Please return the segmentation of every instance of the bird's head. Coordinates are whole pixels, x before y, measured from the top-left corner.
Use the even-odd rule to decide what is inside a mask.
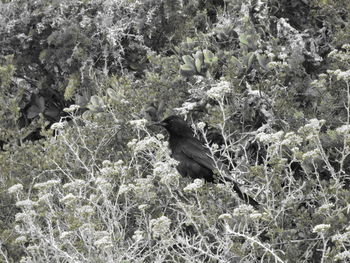
[[[193,136],[193,132],[190,126],[180,117],[175,115],[171,115],[162,121],[155,124],[165,128],[171,136],[176,136],[191,137]]]

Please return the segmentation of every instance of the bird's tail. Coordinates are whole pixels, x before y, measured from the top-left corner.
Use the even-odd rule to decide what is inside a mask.
[[[260,205],[258,202],[251,197],[245,193],[244,194],[238,186],[237,183],[231,180],[229,181],[232,182],[234,191],[235,191],[242,200],[251,205],[255,208],[258,209]]]
[[[247,194],[243,192],[242,192],[237,183],[233,180],[224,176],[225,181],[223,180],[219,180],[223,183],[227,182],[231,182],[233,185],[233,189],[238,195],[240,199],[241,199],[250,205],[251,205],[256,209],[257,209],[261,206],[260,205],[257,201]]]
[[[218,180],[222,182],[223,183],[227,182],[231,182],[233,185],[233,190],[238,194],[239,198],[255,208],[255,209],[259,209],[260,205],[259,203],[246,193],[242,192],[238,185],[238,183],[234,181],[234,180],[227,177],[227,174],[230,174],[230,172],[226,165],[225,165],[221,162],[217,160],[216,159],[216,164],[219,169],[223,171],[224,171],[224,173],[221,178],[225,179],[224,180],[220,179]]]

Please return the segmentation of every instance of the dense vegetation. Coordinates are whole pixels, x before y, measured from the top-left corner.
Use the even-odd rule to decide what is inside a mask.
[[[0,262],[337,262],[346,262],[350,256],[350,2],[346,0],[112,0],[1,0],[0,8]],[[229,184],[212,184],[180,177],[175,168],[176,163],[169,155],[166,134],[149,123],[176,113],[186,118],[214,155],[218,156],[231,170],[230,176],[239,182],[244,190],[263,205],[258,211],[240,200]]]

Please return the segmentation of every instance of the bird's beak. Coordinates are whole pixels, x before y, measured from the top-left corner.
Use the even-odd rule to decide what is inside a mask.
[[[151,125],[166,127],[167,125],[167,123],[160,121],[162,122],[155,122]]]

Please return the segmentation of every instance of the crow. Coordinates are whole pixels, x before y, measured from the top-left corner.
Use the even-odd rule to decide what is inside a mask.
[[[195,137],[191,128],[180,116],[172,115],[160,122],[154,124],[164,127],[169,134],[169,147],[172,153],[171,157],[179,162],[177,169],[180,174],[185,177],[198,178],[203,178],[206,182],[217,183],[215,182],[225,183],[221,178],[215,178],[214,171],[218,168],[225,171],[228,175],[228,170],[221,162],[210,157],[210,151]],[[229,181],[233,184],[233,188],[240,198],[257,209],[259,207],[259,203],[249,196],[241,191],[236,182],[224,176],[225,181]]]

